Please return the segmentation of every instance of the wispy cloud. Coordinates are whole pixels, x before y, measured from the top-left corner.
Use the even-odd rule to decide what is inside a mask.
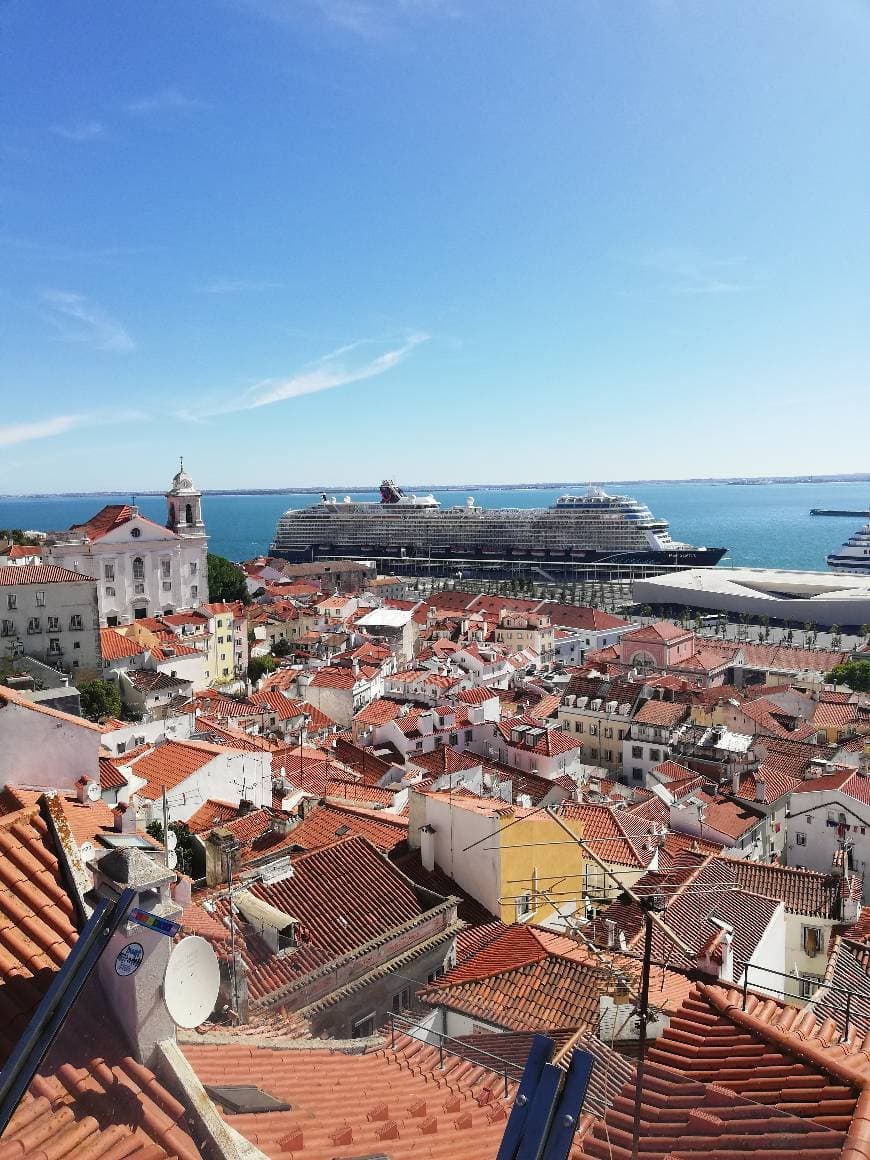
[[[142,247],[112,246],[99,249],[82,249],[60,244],[41,242],[30,238],[7,235],[0,235],[0,248],[6,248],[39,258],[43,258],[50,261],[82,263],[100,265],[109,265],[116,264],[123,259],[149,252],[150,248]]]
[[[147,115],[164,112],[187,112],[205,109],[209,107],[207,102],[190,96],[177,86],[168,86],[156,92],[139,98],[124,105],[124,110],[130,114]]]
[[[697,296],[735,294],[755,289],[759,279],[744,256],[714,256],[690,247],[667,246],[655,248],[645,252],[635,259],[633,263],[654,273],[661,282],[660,288],[671,294]]]
[[[119,352],[129,352],[136,349],[136,344],[121,323],[111,317],[81,294],[55,290],[45,290],[40,297],[48,318],[58,331],[64,341],[83,343],[100,350]]]
[[[106,426],[112,424],[146,420],[147,416],[140,411],[120,410],[115,412],[106,412],[70,414],[62,414],[34,421],[0,425],[0,446],[6,447],[61,435],[78,428]]]
[[[427,17],[455,18],[461,14],[456,0],[233,0],[235,6],[277,23],[293,23],[312,12],[333,27],[367,41],[378,41],[394,35],[415,18]]]
[[[262,280],[254,280],[219,278],[196,288],[198,293],[214,295],[228,295],[237,293],[250,292],[281,288],[284,283]]]
[[[82,120],[66,125],[55,125],[51,126],[51,132],[69,141],[83,143],[105,139],[107,135],[106,125],[97,120]]]
[[[179,413],[179,418],[195,421],[226,414],[253,410],[291,399],[360,382],[377,377],[393,369],[406,359],[416,348],[430,339],[427,333],[415,333],[406,338],[402,344],[363,362],[353,358],[362,348],[372,345],[373,340],[362,340],[340,347],[319,359],[305,365],[297,373],[286,379],[265,379],[255,384],[235,399],[210,404]]]

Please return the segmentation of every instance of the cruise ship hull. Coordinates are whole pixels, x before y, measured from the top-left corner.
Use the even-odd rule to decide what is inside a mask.
[[[537,565],[561,571],[576,566],[633,565],[670,569],[715,566],[728,549],[717,547],[692,547],[668,549],[662,551],[644,550],[615,551],[584,549],[523,549],[514,547],[500,550],[481,548],[428,546],[402,543],[378,544],[319,543],[306,546],[289,546],[276,541],[270,547],[270,555],[295,563],[310,562],[321,559],[352,558],[389,559],[391,568],[398,569],[401,563],[426,566],[441,561],[459,564]]]

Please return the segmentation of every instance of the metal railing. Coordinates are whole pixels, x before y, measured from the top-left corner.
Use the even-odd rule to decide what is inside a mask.
[[[518,1083],[522,1076],[523,1067],[483,1049],[471,1046],[467,1042],[430,1029],[423,1034],[416,1034],[417,1020],[392,1012],[389,1015],[391,1048],[395,1049],[396,1043],[397,1023],[401,1025],[398,1030],[409,1037],[430,1046],[437,1046],[439,1055],[439,1069],[444,1070],[445,1043],[450,1044],[449,1053],[469,1062],[483,1066],[502,1076],[505,1097],[509,1096],[509,1086],[511,1079]],[[484,1057],[499,1066],[492,1066],[481,1061],[480,1057]],[[431,1044],[430,1039],[433,1035],[437,1040],[437,1044]]]
[[[870,991],[866,992],[828,982],[821,980],[814,991],[814,996],[822,992],[846,995],[844,1017],[843,1040],[849,1040],[853,1000],[864,1000],[870,1007]],[[743,965],[742,1000],[742,1010],[746,1010],[749,988],[749,970],[775,975],[793,981],[798,986],[802,978],[785,972],[744,961]],[[790,991],[782,990],[763,982],[756,983],[756,987],[764,992],[790,999],[801,998]],[[807,1000],[807,1005],[812,1005],[813,997]]]

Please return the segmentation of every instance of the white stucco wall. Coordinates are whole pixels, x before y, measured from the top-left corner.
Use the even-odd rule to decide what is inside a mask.
[[[74,719],[25,707],[0,697],[0,783],[35,788],[52,788],[72,792],[76,781],[83,775],[93,778],[98,777],[98,757],[101,740],[99,730],[83,721],[79,724]]]

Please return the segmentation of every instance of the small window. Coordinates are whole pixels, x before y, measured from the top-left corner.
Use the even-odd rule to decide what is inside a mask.
[[[407,1010],[410,1006],[411,1000],[411,996],[410,987],[405,987],[400,992],[393,996],[391,1003],[391,1008],[394,1014],[400,1014],[403,1010]]]
[[[191,599],[195,601],[198,599],[198,585],[191,585]]]
[[[17,605],[17,596],[14,594],[7,594],[7,607],[10,611],[16,609]]]
[[[531,894],[527,892],[517,897],[516,902],[516,916],[518,921],[530,914],[532,909],[531,900]]]
[[[40,621],[38,617],[31,617],[28,621],[28,633],[32,634],[39,633],[41,630]]]
[[[197,575],[198,566],[196,561],[190,562],[190,574],[192,577]]]
[[[144,579],[144,560],[140,557],[134,557],[132,564],[132,572],[134,580],[137,579]]]
[[[165,592],[171,592],[172,588],[171,581],[164,581],[162,585],[162,590]]]
[[[650,760],[657,763],[661,760],[661,753],[659,749],[650,748]]]
[[[6,619],[2,620],[2,636],[9,636],[13,635],[15,630],[13,621]]]
[[[805,952],[808,956],[813,957],[824,951],[824,933],[822,927],[812,926],[802,926],[802,945]]]
[[[642,759],[643,755],[643,750],[642,746],[632,746],[631,754],[632,758],[637,759]]]
[[[368,1037],[374,1035],[376,1016],[374,1012],[353,1022],[352,1027],[352,1038],[358,1038]]]
[[[632,776],[634,780],[640,780],[642,777],[642,768],[636,767],[632,767]]]
[[[70,618],[70,630],[75,631],[81,631],[83,627],[83,622],[80,614],[73,614]]]
[[[37,590],[35,595],[36,597],[36,607],[45,607],[45,594],[44,590]]]
[[[117,594],[115,588],[111,586],[107,586],[105,591],[107,597],[109,596],[113,597]]]
[[[171,575],[171,561],[168,559],[161,559],[161,575],[163,579],[169,579]]]
[[[137,595],[144,595],[145,591],[144,583],[140,582],[136,582],[134,586],[134,593]]]
[[[60,644],[60,640],[57,638],[50,638],[49,641],[48,653],[51,655],[57,655],[61,652]]]
[[[806,836],[805,832],[796,831],[795,836],[796,846],[806,846]]]
[[[104,563],[104,580],[107,581],[114,582],[115,578],[115,567],[114,563]]]
[[[60,621],[59,617],[53,616],[48,616],[48,632],[60,632]]]
[[[804,975],[800,977],[800,998],[806,1000],[810,1000],[822,982],[822,977],[815,975]]]
[[[130,533],[132,538],[139,538],[141,535],[141,530],[137,527],[132,528]]]

